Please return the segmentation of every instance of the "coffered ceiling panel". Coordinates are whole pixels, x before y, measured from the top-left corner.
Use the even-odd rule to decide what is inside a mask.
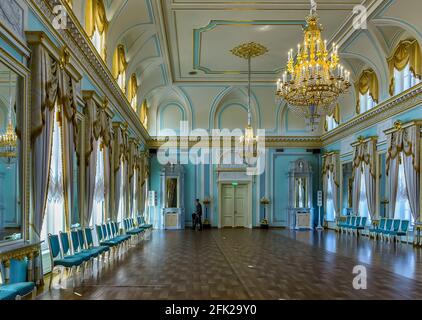
[[[302,28],[305,23],[305,18],[309,13],[310,1],[268,1],[260,0],[256,1],[192,0],[161,0],[161,7],[170,59],[173,80],[177,82],[233,82],[246,80],[247,62],[232,55],[229,50],[243,43],[252,41],[260,43],[270,49],[267,54],[253,60],[254,81],[272,82],[277,78],[281,68],[286,62],[288,49],[296,48],[298,43],[303,40],[302,33]],[[324,36],[328,41],[352,14],[353,8],[360,0],[341,1],[327,0],[318,2],[318,10],[324,29]]]

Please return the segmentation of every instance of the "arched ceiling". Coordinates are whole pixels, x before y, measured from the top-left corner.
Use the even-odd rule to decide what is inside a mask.
[[[139,83],[138,102],[147,99],[151,114],[150,123],[154,122],[160,106],[170,101],[176,101],[192,114],[192,129],[201,126],[209,130],[207,124],[211,123],[212,109],[223,93],[231,88],[245,87],[247,63],[229,53],[230,49],[242,43],[250,41],[260,42],[269,49],[269,53],[253,61],[253,93],[256,97],[262,127],[272,132],[284,131],[283,125],[274,113],[278,109],[274,97],[275,83],[281,67],[285,65],[288,50],[296,47],[298,42],[303,40],[302,27],[309,12],[310,5],[309,0],[257,0],[253,1],[219,0],[104,0],[107,16],[110,22],[107,37],[107,64],[111,67],[113,53],[118,44],[124,44],[128,61],[127,78],[135,72]],[[386,59],[397,42],[406,37],[414,37],[422,43],[422,19],[418,16],[422,9],[422,0],[317,0],[320,22],[324,25],[323,38],[340,44],[340,55],[343,62],[351,71],[354,80],[364,68],[372,67],[376,72],[380,80],[382,100],[388,98],[388,71]],[[368,22],[367,29],[357,30],[353,28],[353,8],[361,3],[367,8]],[[351,105],[341,106],[347,118],[354,115],[354,92],[351,88],[350,98],[341,99]],[[153,135],[157,127],[152,123],[150,131]],[[83,4],[78,15],[83,18]],[[303,134],[296,130],[295,134]]]

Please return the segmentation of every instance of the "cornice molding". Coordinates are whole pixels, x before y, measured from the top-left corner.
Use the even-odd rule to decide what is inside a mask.
[[[96,84],[103,90],[105,95],[121,114],[124,119],[128,121],[133,129],[135,130],[144,144],[149,138],[149,134],[145,129],[138,118],[137,114],[132,109],[126,97],[113,78],[105,63],[98,54],[91,44],[78,20],[66,3],[58,0],[31,0],[32,5],[37,9],[37,14],[41,16],[46,20],[51,22],[55,18],[51,8],[56,5],[64,5],[68,10],[67,29],[63,30],[54,30],[55,33],[75,56]]]
[[[292,147],[290,148],[300,147],[313,148],[317,149],[322,147],[322,140],[318,137],[295,136],[289,137],[278,137],[275,136],[271,137],[265,137],[265,148],[285,148]],[[181,146],[184,147],[213,147],[213,137],[207,137],[199,139],[194,137],[187,138],[183,137],[173,137],[169,138],[161,137],[152,137],[148,142],[148,146],[153,149],[158,149],[164,145],[172,147],[177,147]],[[234,146],[236,137],[222,137],[214,141],[214,145],[218,144],[219,147]]]

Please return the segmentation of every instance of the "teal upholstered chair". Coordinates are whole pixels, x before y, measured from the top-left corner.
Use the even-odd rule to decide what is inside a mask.
[[[28,281],[27,277],[28,275],[28,262],[27,258],[21,260],[11,259],[9,267],[9,279],[7,283],[3,283],[3,280],[0,285],[0,300],[9,300],[20,299],[32,293],[32,297],[36,297],[36,287],[34,282]],[[5,279],[5,269],[3,263],[1,263],[0,270],[2,279]]]
[[[352,227],[354,228],[352,229],[356,231],[356,235],[358,236],[360,231],[365,230],[366,225],[367,221],[367,217],[360,217],[360,222],[357,218],[356,226]]]
[[[387,219],[385,225],[383,229],[380,229],[375,232],[380,235],[382,240],[384,240],[385,235],[388,234],[389,230],[390,232],[392,227],[393,221],[393,219]]]
[[[369,233],[370,237],[372,234],[376,240],[377,237],[377,233],[378,235],[381,229],[382,231],[385,227],[387,218],[381,218],[379,222],[378,226],[374,227],[369,229]]]
[[[84,261],[85,261],[82,256],[70,255],[64,256],[63,249],[60,248],[59,236],[50,234],[48,236],[48,242],[50,250],[51,268],[51,273],[49,287],[51,290],[51,286],[54,272],[57,268],[60,270],[60,278],[59,283],[61,283],[64,270],[69,270],[72,275],[73,269],[83,265]],[[69,244],[67,234],[61,235],[63,237],[65,245],[68,245],[65,252],[69,253]],[[62,246],[63,248],[63,241]]]
[[[106,246],[110,248],[109,254],[108,255],[109,259],[117,254],[118,247],[119,243],[116,241],[108,240],[107,237],[107,232],[106,227],[103,223],[102,225],[97,225],[96,227],[98,242],[100,246]]]
[[[104,257],[106,253],[108,253],[110,250],[109,246],[104,246],[100,245],[98,246],[94,246],[93,236],[92,234],[92,230],[90,227],[86,227],[85,230],[85,237],[86,241],[85,246],[87,249],[98,249]]]
[[[410,223],[408,220],[402,220],[400,225],[400,229],[397,231],[391,231],[391,235],[394,236],[397,241],[400,241],[401,237],[406,236],[406,242],[408,242],[408,231]]]
[[[391,235],[399,231],[401,220],[399,219],[395,219],[392,221],[392,225],[390,229],[383,232],[383,235],[388,238],[389,242],[391,239]]]

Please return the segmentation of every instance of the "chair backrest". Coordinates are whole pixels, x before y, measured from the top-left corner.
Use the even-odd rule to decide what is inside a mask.
[[[386,222],[386,218],[381,218],[380,221],[379,225],[379,229],[384,229]]]
[[[357,218],[353,216],[352,218],[351,216],[351,225],[355,225],[356,219]]]
[[[143,224],[142,223],[141,216],[137,216],[137,223],[139,226]]]
[[[80,246],[78,232],[76,230],[72,230],[71,233],[71,239],[74,253],[79,252]]]
[[[362,217],[360,225],[361,227],[365,227],[367,222],[367,217]]]
[[[25,258],[21,260],[12,259],[10,260],[9,273],[9,283],[11,284],[18,283],[27,282],[28,258]]]
[[[125,230],[128,230],[129,228],[129,224],[128,219],[123,219],[123,223]]]
[[[103,237],[102,226],[100,225],[96,225],[96,228],[98,241],[102,241]]]
[[[401,223],[400,229],[401,231],[406,233],[408,230],[409,225],[409,221],[407,220],[402,220]]]
[[[58,257],[60,253],[60,247],[59,236],[57,235],[48,234],[48,242],[50,250],[51,256],[53,259]]]
[[[360,226],[362,218],[362,217],[359,216],[358,218],[357,216],[354,226]]]
[[[60,230],[60,239],[62,246],[63,256],[70,254],[70,250],[69,237],[67,233],[65,232],[61,232]]]
[[[101,226],[103,237],[104,239],[108,239],[110,238],[110,234],[108,233],[108,229],[106,224],[102,224]]]
[[[346,224],[350,224],[351,220],[351,218],[349,215],[346,219]]]
[[[142,225],[146,223],[145,222],[144,216],[141,215],[140,217],[141,219],[141,223]]]
[[[90,227],[86,227],[85,230],[85,236],[86,240],[87,248],[91,248],[89,247],[93,246],[93,242],[92,231]]]
[[[393,231],[397,232],[399,230],[401,222],[402,221],[398,219],[394,219],[393,226]]]
[[[84,249],[86,249],[86,243],[82,229],[78,229],[77,231],[79,240],[79,245],[80,243],[81,250]]]
[[[111,227],[111,222],[108,222],[106,226],[109,239],[110,239],[114,236],[113,235]]]
[[[390,231],[393,223],[393,219],[387,219],[385,226],[385,230],[384,228],[385,231]]]

